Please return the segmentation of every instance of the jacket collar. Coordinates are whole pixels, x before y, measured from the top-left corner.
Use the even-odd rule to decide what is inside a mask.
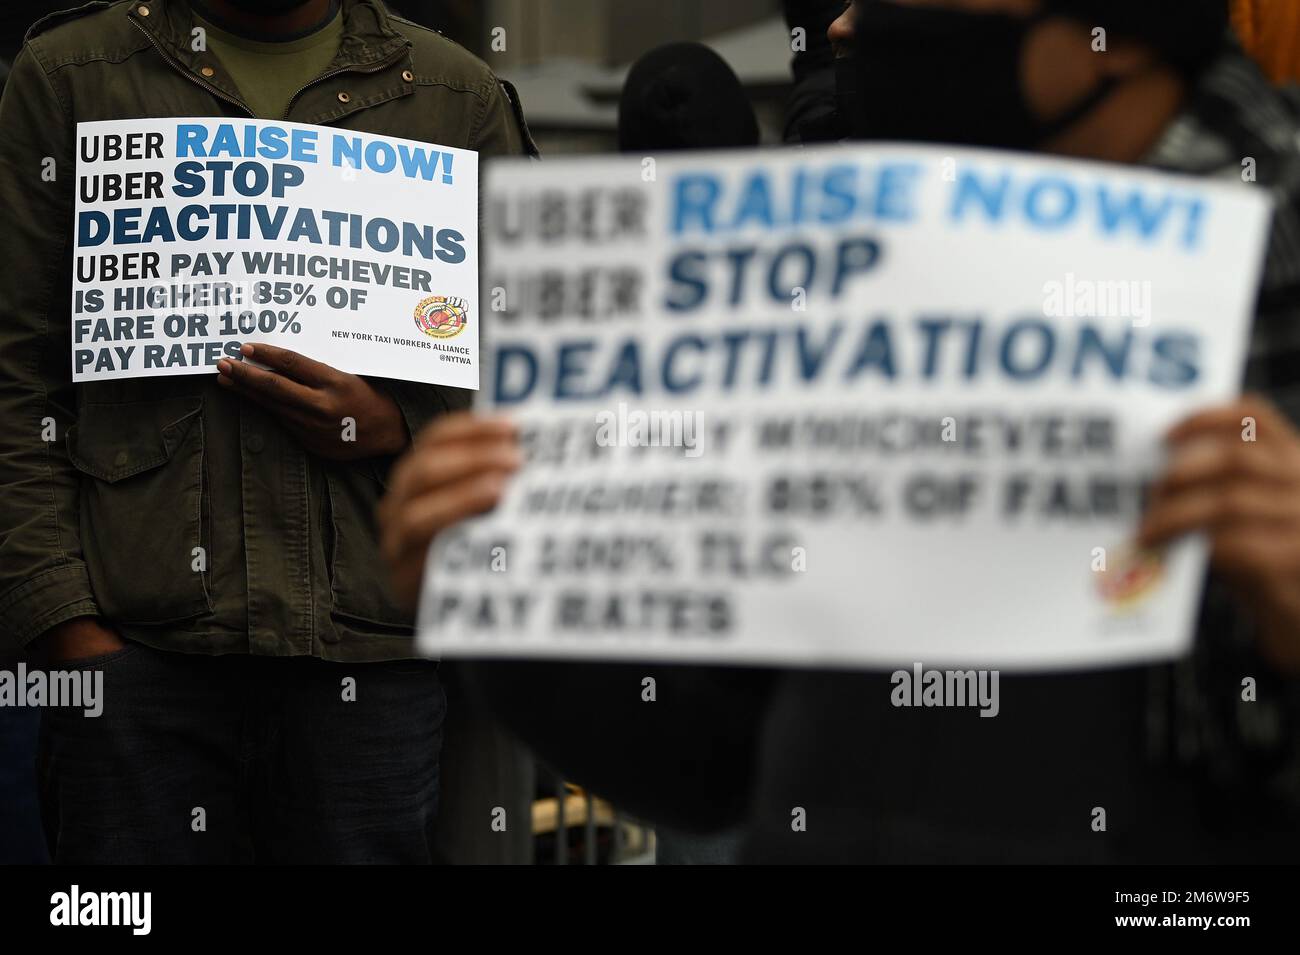
[[[223,71],[213,71],[211,55],[205,50],[194,50],[192,40],[194,13],[188,0],[133,0],[127,12],[128,19],[145,34],[161,54],[192,79],[228,101],[248,110],[245,100]],[[340,14],[343,18],[343,34],[338,52],[319,79],[349,71],[373,72],[409,53],[413,44],[393,27],[382,4],[373,0],[341,0]],[[334,117],[359,107],[332,104]],[[404,86],[387,92],[387,98],[409,93],[409,88]],[[321,122],[328,117],[318,116],[303,121]]]
[[[380,3],[370,0],[340,0],[344,29],[339,51],[329,70],[362,69],[394,58],[399,50],[410,46],[410,42],[392,27],[388,13]],[[161,50],[188,68],[195,69],[202,53],[192,49],[193,10],[188,0],[141,0],[129,9],[127,17],[148,34]]]

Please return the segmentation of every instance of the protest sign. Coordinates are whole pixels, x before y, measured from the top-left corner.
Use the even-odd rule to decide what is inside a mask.
[[[440,535],[431,551],[419,620],[425,652],[890,667],[912,663],[1046,669],[1173,657],[1187,648],[1205,565],[1204,543],[1189,539],[1158,555],[1129,547],[1149,482],[1161,468],[1163,431],[1194,410],[1232,397],[1238,389],[1270,213],[1267,200],[1246,188],[1105,165],[988,152],[887,146],[564,162],[494,169],[487,184],[485,285],[502,303],[489,328],[482,403],[519,421],[527,461],[496,512]]]
[[[264,342],[289,348],[349,373],[478,388],[478,173],[476,152],[349,130],[251,119],[184,118],[79,123],[78,127],[72,331],[73,381],[80,382],[130,377],[214,373],[218,359],[238,356],[240,344]]]

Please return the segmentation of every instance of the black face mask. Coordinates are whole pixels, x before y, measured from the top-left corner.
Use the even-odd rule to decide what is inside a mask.
[[[1057,119],[1041,121],[1027,105],[1020,81],[1021,51],[1029,33],[1043,16],[1025,18],[903,5],[887,0],[869,0],[861,4],[855,28],[855,49],[852,58],[857,67],[858,107],[846,118],[854,138],[933,142],[1029,150],[1079,121],[1111,93],[1115,83],[1108,80]]]

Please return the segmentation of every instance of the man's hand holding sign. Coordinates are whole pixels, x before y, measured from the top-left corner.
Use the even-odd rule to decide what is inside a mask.
[[[296,439],[312,454],[336,461],[397,454],[410,443],[402,413],[392,397],[361,376],[349,374],[284,348],[262,344],[244,344],[240,352],[245,358],[266,364],[270,370],[261,369],[249,361],[220,360],[217,365],[220,384],[261,405],[278,415]]]
[[[1251,397],[1196,414],[1180,422],[1169,434],[1170,464],[1153,490],[1152,501],[1138,534],[1142,547],[1164,548],[1186,534],[1203,533],[1209,538],[1211,567],[1233,585],[1244,610],[1256,622],[1261,650],[1276,667],[1288,673],[1300,673],[1300,433],[1276,407],[1261,397]]]
[[[518,443],[518,429],[510,419],[461,413],[440,418],[417,437],[416,448],[393,467],[388,493],[380,505],[381,548],[391,571],[396,595],[409,606],[415,606],[431,541],[441,532],[470,517],[487,512],[498,504],[509,479],[524,462]]]

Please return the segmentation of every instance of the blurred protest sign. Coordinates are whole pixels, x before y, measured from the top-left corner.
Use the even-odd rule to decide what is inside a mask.
[[[218,359],[237,356],[242,342],[266,342],[283,346],[350,373],[478,388],[478,173],[476,152],[347,130],[284,122],[187,118],[79,123],[71,354],[74,381],[214,372]]]
[[[1011,668],[1077,666],[1175,656],[1187,647],[1205,565],[1204,546],[1189,539],[1164,554],[1134,553],[1128,545],[1168,427],[1192,411],[1236,394],[1270,216],[1267,200],[1245,188],[1104,165],[975,151],[886,146],[500,166],[488,175],[486,286],[505,309],[492,315],[485,358],[484,404],[519,420],[528,462],[496,512],[440,536],[430,554],[419,635],[426,652],[895,667],[912,661]]]

